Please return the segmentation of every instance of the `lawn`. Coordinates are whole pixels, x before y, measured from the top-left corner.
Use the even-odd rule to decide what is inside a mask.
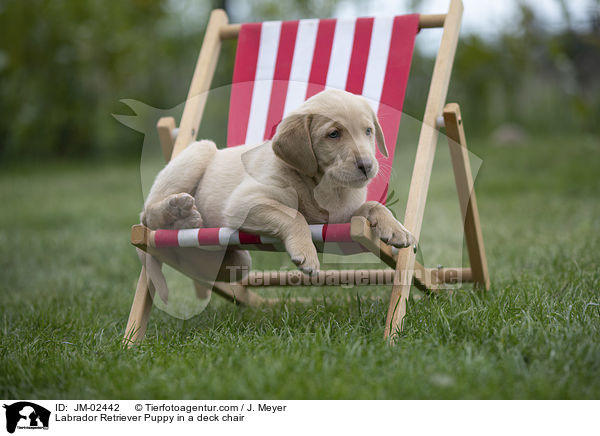
[[[120,344],[140,267],[134,249],[128,243],[130,225],[135,223],[142,203],[138,163],[53,163],[2,167],[0,178],[0,322],[0,397],[41,399],[58,398],[276,398],[383,399],[432,398],[600,398],[600,141],[595,137],[582,135],[574,137],[534,136],[521,145],[500,146],[488,140],[471,140],[470,147],[483,161],[476,185],[492,282],[490,292],[483,294],[466,286],[449,295],[411,299],[401,341],[392,348],[382,340],[389,288],[298,289],[297,294],[317,296],[311,305],[289,304],[259,309],[239,308],[214,297],[207,309],[196,316],[184,314],[177,318],[155,308],[144,344],[134,349],[123,350]],[[460,227],[445,143],[441,141],[429,198],[421,245],[427,264],[461,262],[461,240],[454,230]],[[287,258],[257,257],[258,266],[292,267]],[[397,186],[405,190],[408,175]]]

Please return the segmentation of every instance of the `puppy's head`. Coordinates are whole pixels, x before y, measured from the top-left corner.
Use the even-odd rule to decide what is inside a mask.
[[[304,174],[313,177],[319,174],[326,175],[336,185],[353,188],[360,188],[365,186],[378,174],[379,166],[374,152],[377,145],[382,154],[387,157],[388,153],[377,117],[365,98],[344,91],[334,90],[327,90],[312,97],[296,110],[284,118],[278,127],[272,142],[273,152],[287,164]]]

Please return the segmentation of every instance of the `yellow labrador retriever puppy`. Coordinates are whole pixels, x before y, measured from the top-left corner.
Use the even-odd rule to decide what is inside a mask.
[[[367,185],[378,173],[379,167],[375,155],[376,144],[384,155],[388,154],[381,129],[376,116],[364,98],[340,90],[327,90],[312,97],[282,120],[272,140],[259,145],[245,145],[219,150],[212,141],[205,140],[193,143],[168,164],[158,175],[147,198],[140,220],[150,228],[232,227],[276,237],[283,241],[292,261],[306,274],[316,274],[319,270],[319,261],[308,224],[349,222],[352,216],[363,216],[368,219],[381,239],[396,247],[404,247],[414,244],[414,238],[386,207],[377,202],[366,202]],[[231,257],[227,261],[236,263],[235,256]]]

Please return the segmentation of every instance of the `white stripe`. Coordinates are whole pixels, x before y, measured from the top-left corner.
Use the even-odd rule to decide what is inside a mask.
[[[391,38],[393,25],[393,17],[375,17],[373,26],[368,59],[365,73],[365,77],[362,95],[366,97],[375,113],[377,113],[381,98],[388,58]]]
[[[229,239],[229,245],[240,245],[239,231],[234,231],[230,234]]]
[[[219,241],[219,245],[223,246],[227,246],[229,243],[232,234],[236,233],[236,231],[237,230],[229,228],[223,227],[219,229],[218,237]],[[239,237],[238,240],[239,242]]]
[[[311,236],[313,241],[318,242],[322,242],[323,240],[323,236],[322,234],[324,225],[320,224],[322,225],[309,225],[311,232]]]
[[[261,235],[260,238],[261,244],[280,244],[283,242],[279,239],[274,237],[272,237]]]
[[[343,20],[337,20],[333,41],[331,54],[326,84],[326,88],[332,88],[345,90],[350,61],[351,57],[354,37],[356,19],[345,19]]]
[[[319,20],[300,20],[297,33],[293,57],[287,94],[284,109],[284,116],[295,109],[303,103],[305,99],[313,58],[318,28]]]
[[[178,231],[177,238],[178,236],[178,243],[179,247],[199,247],[198,235],[199,229],[183,229]]]
[[[254,144],[263,142],[274,74],[277,54],[279,44],[281,25],[281,21],[274,21],[262,23],[258,58],[250,112],[246,140],[246,144]]]

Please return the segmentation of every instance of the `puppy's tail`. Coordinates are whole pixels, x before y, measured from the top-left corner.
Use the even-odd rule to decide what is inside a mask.
[[[157,292],[163,303],[167,304],[169,291],[162,269],[162,263],[154,257],[140,249],[136,248],[137,253],[141,263],[145,268],[146,277],[149,289],[153,297]]]

